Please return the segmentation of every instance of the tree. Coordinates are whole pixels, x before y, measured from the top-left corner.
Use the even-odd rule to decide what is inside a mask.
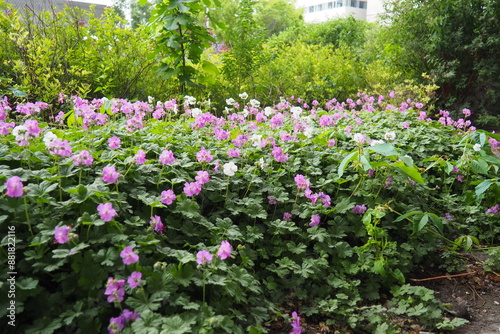
[[[258,24],[265,28],[267,37],[276,35],[290,27],[292,27],[302,23],[302,9],[296,9],[291,1],[281,0],[268,0],[266,1],[259,1],[256,5],[256,20]]]
[[[483,114],[483,121],[493,119],[484,115],[500,115],[500,56],[500,21],[500,2],[485,0],[400,0],[390,2],[386,9],[388,13],[386,20],[390,23],[391,37],[406,50],[405,54],[407,69],[413,71],[416,77],[425,72],[431,74],[439,86],[440,108],[460,109],[466,107]],[[499,117],[494,117],[498,122],[496,126],[500,126]]]
[[[159,69],[165,79],[175,76],[179,82],[179,94],[186,94],[186,87],[194,87],[205,81],[210,81],[210,76],[202,76],[200,72],[195,66],[201,64],[202,68],[209,74],[217,73],[217,68],[209,62],[201,59],[203,53],[215,40],[205,25],[204,21],[199,19],[204,13],[208,14],[206,9],[213,5],[212,0],[164,0],[157,3],[151,15],[149,27],[156,44],[155,51],[161,64]],[[144,5],[148,0],[140,0],[139,5]],[[215,5],[221,5],[217,0],[213,0]]]
[[[148,1],[143,4],[139,4],[139,0],[131,0],[131,22],[132,28],[136,28],[142,25],[146,25],[148,22],[151,15],[151,12],[154,6]]]
[[[242,89],[251,89],[253,85],[253,79],[255,71],[258,67],[260,59],[262,55],[262,45],[264,37],[262,29],[255,20],[255,0],[241,0],[236,11],[234,25],[226,27],[226,42],[230,47],[228,51],[223,54],[223,72],[227,80],[232,83],[233,89],[232,94],[240,93]],[[244,87],[247,82],[250,87]]]

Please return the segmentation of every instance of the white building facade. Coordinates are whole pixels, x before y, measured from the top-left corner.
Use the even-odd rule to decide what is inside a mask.
[[[81,8],[87,10],[88,10],[91,5],[95,5],[95,11],[98,17],[104,13],[104,8],[112,2],[109,0],[43,0],[6,0],[7,3],[13,4],[16,8],[30,11],[39,12],[43,10],[46,11],[50,11],[54,9],[58,11],[62,9],[65,6]]]
[[[305,23],[315,23],[324,22],[331,19],[339,18],[343,18],[351,16],[359,20],[374,21],[378,20],[378,15],[384,12],[383,4],[384,0],[296,0],[296,8],[302,8],[304,11],[303,15]]]

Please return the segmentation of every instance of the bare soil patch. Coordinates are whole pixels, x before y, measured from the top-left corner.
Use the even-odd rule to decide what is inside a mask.
[[[445,303],[450,304],[449,309],[457,315],[470,321],[469,323],[462,326],[455,330],[447,332],[453,334],[500,334],[500,273],[486,272],[483,267],[484,254],[467,255],[468,261],[462,276],[445,275],[439,275],[429,280],[415,282],[428,288],[434,290],[437,298]]]

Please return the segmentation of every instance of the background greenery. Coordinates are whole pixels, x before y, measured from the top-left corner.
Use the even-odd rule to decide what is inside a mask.
[[[338,19],[319,24],[302,23],[301,13],[286,1],[228,0],[213,2],[207,0],[183,3],[188,13],[197,6],[193,16],[201,26],[209,25],[209,32],[213,38],[210,47],[201,55],[202,61],[198,63],[186,58],[195,68],[189,76],[191,82],[188,94],[210,98],[215,107],[223,107],[225,99],[245,91],[265,103],[272,103],[283,96],[299,96],[309,102],[314,91],[314,99],[347,98],[358,91],[379,94],[395,89],[409,91],[420,85],[437,110],[444,109],[457,116],[464,106],[474,111],[473,119],[482,127],[498,128],[498,46],[498,2],[476,0],[442,1],[437,5],[430,1],[392,1],[387,7],[388,14],[384,24],[359,21],[352,18]],[[32,13],[7,9],[8,5],[2,1],[1,36],[6,42],[0,53],[0,88],[4,93],[30,100],[56,101],[58,93],[77,94],[83,97],[119,96],[123,98],[145,100],[149,96],[163,100],[179,94],[181,83],[176,75],[167,78],[161,70],[180,60],[179,56],[172,58],[172,49],[166,48],[166,42],[153,37],[158,23],[146,23],[154,7],[146,1],[131,1],[131,27],[123,18],[125,1],[117,1],[116,13],[109,9],[103,17],[97,19],[92,12],[70,9],[55,13]],[[197,43],[186,41],[186,46]]]

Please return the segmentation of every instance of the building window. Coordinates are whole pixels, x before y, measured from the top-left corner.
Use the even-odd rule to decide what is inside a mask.
[[[327,7],[327,9],[333,9],[334,7],[333,6],[333,2],[328,2]]]
[[[316,5],[316,11],[322,11],[323,9],[323,4],[318,4],[320,5]]]
[[[337,0],[337,2],[335,3],[337,3],[336,7],[343,7],[343,0]]]
[[[315,8],[313,7],[315,6],[309,6],[309,10],[308,11],[309,13],[313,13]]]
[[[357,0],[351,0],[351,7],[355,7],[353,8],[357,7]]]
[[[367,2],[365,1],[359,1],[359,8],[363,9],[367,9]]]

